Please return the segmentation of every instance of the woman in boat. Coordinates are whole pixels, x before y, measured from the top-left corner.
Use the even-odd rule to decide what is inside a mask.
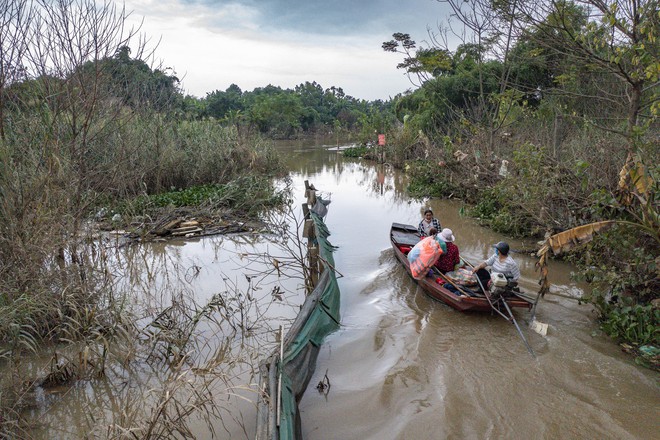
[[[453,271],[460,263],[460,256],[458,247],[454,243],[455,239],[452,230],[448,228],[444,228],[439,236],[446,244],[447,251],[441,255],[435,265],[436,268],[443,274]]]
[[[473,268],[472,272],[474,273],[489,266],[491,267],[493,272],[504,274],[509,281],[516,283],[520,276],[520,270],[515,260],[508,255],[510,248],[506,242],[501,241],[494,245],[495,253],[485,261]]]
[[[430,228],[435,228],[437,231],[441,230],[441,226],[440,221],[433,217],[433,213],[431,209],[427,209],[424,211],[424,215],[418,226],[418,232],[421,237],[431,236]]]

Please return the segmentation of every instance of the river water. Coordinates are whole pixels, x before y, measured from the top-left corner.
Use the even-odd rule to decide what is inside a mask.
[[[332,199],[326,222],[332,234],[329,240],[338,248],[335,254],[341,292],[341,329],[326,338],[320,353],[315,374],[301,402],[304,438],[310,439],[660,439],[660,397],[657,374],[638,366],[598,329],[591,307],[557,295],[548,295],[539,305],[537,319],[550,325],[547,336],[541,336],[523,325],[526,313],[515,312],[537,357],[531,357],[513,326],[497,316],[461,313],[424,295],[397,261],[389,245],[389,229],[392,222],[418,224],[423,208],[429,205],[443,225],[452,229],[462,256],[475,263],[487,257],[490,245],[504,239],[514,248],[530,248],[530,243],[499,235],[460,215],[461,201],[412,199],[405,194],[406,178],[399,171],[369,162],[344,158],[333,148],[299,145],[293,152],[286,150],[295,188],[300,188],[306,178]],[[576,297],[587,287],[570,281],[571,266],[552,262],[549,273],[554,293]],[[535,292],[538,288],[533,256],[513,254],[522,271],[521,286]],[[330,382],[329,393],[319,393],[315,387],[326,373]]]
[[[294,210],[300,211],[305,179],[332,201],[325,221],[330,230],[341,292],[341,328],[327,337],[321,349],[315,373],[300,404],[305,439],[658,439],[660,430],[658,374],[638,366],[598,329],[592,309],[566,297],[578,297],[586,287],[570,281],[571,266],[550,262],[551,292],[539,305],[537,319],[550,325],[547,336],[537,335],[525,325],[526,313],[515,313],[537,357],[530,356],[514,327],[496,315],[461,313],[424,295],[396,260],[388,242],[391,222],[417,224],[425,207],[431,207],[443,226],[452,228],[462,256],[476,263],[488,256],[492,244],[506,239],[513,249],[529,249],[534,244],[499,235],[460,215],[460,200],[413,200],[406,193],[407,176],[391,167],[357,159],[344,159],[337,147],[308,141],[279,143],[277,147],[288,166],[294,190]],[[198,311],[211,300],[225,318],[205,320],[194,332],[194,340],[203,341],[191,360],[193,376],[170,381],[156,365],[108,369],[105,379],[86,381],[61,393],[51,392],[38,396],[30,417],[42,426],[31,434],[38,438],[101,438],[112,424],[114,436],[133,419],[150,418],[170,393],[193,394],[184,387],[201,382],[216,404],[188,425],[190,433],[176,438],[255,438],[256,365],[275,348],[280,324],[289,325],[303,300],[299,278],[257,277],[271,264],[265,259],[260,270],[252,267],[263,251],[279,256],[274,236],[255,234],[146,245],[118,251],[114,261],[121,289],[134,292],[128,307],[136,308],[136,322],[152,331],[141,335],[142,339],[162,338],[152,345],[156,351],[163,347],[164,336],[148,336],[162,331],[162,322],[153,325],[154,316],[166,306],[169,320]],[[513,255],[522,270],[521,287],[535,292],[538,288],[533,256],[518,253]],[[331,385],[326,393],[318,393],[316,386],[326,374]],[[208,380],[207,365],[214,365],[223,373]],[[244,292],[248,307],[235,300],[236,292]],[[170,350],[162,355],[162,366],[172,361]],[[182,402],[178,409],[182,411],[198,404]],[[230,365],[208,361],[231,359]],[[280,255],[283,272],[287,256]]]

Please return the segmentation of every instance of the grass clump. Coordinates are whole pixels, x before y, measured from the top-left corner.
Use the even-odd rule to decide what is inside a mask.
[[[365,146],[360,146],[356,147],[352,147],[342,150],[342,153],[344,157],[358,158],[365,157],[371,149],[369,147]]]
[[[151,195],[143,195],[119,205],[112,211],[129,216],[146,216],[157,217],[162,208],[188,208],[208,211],[229,210],[236,216],[250,217],[258,214],[267,209],[280,206],[289,198],[286,190],[279,191],[275,190],[272,184],[272,179],[265,176],[247,175],[223,184],[214,184],[198,185],[183,189],[178,189]]]
[[[407,163],[406,167],[407,171],[410,176],[410,182],[408,188],[409,193],[416,197],[451,197],[463,195],[467,193],[466,189],[455,184],[452,169],[448,168],[445,163],[441,166],[436,162],[421,160],[414,160]]]

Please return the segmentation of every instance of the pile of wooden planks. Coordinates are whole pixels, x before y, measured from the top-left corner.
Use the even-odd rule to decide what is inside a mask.
[[[155,224],[149,231],[147,235],[158,239],[173,238],[183,238],[198,237],[221,234],[239,233],[249,231],[253,229],[255,225],[251,225],[240,221],[229,221],[218,218],[205,217],[197,218],[191,218],[179,215],[179,216],[171,216],[164,219]]]
[[[178,237],[189,237],[200,234],[204,231],[203,224],[197,220],[186,220],[182,218],[175,218],[165,222],[162,222],[150,231],[151,234],[159,236],[166,236],[168,235]]]

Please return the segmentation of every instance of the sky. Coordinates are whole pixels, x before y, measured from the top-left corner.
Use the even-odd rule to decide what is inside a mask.
[[[403,55],[382,51],[382,42],[391,40],[394,32],[407,33],[422,46],[428,39],[427,27],[437,31],[438,24],[446,21],[446,7],[434,0],[152,0],[125,0],[124,5],[131,14],[129,24],[142,22],[141,33],[150,39],[148,46],[155,48],[155,59],[165,67],[173,68],[186,94],[202,97],[215,90],[226,90],[232,83],[247,91],[270,84],[290,89],[306,81],[316,81],[324,88],[341,87],[347,95],[366,100],[387,99],[414,87],[397,65],[403,60]]]

